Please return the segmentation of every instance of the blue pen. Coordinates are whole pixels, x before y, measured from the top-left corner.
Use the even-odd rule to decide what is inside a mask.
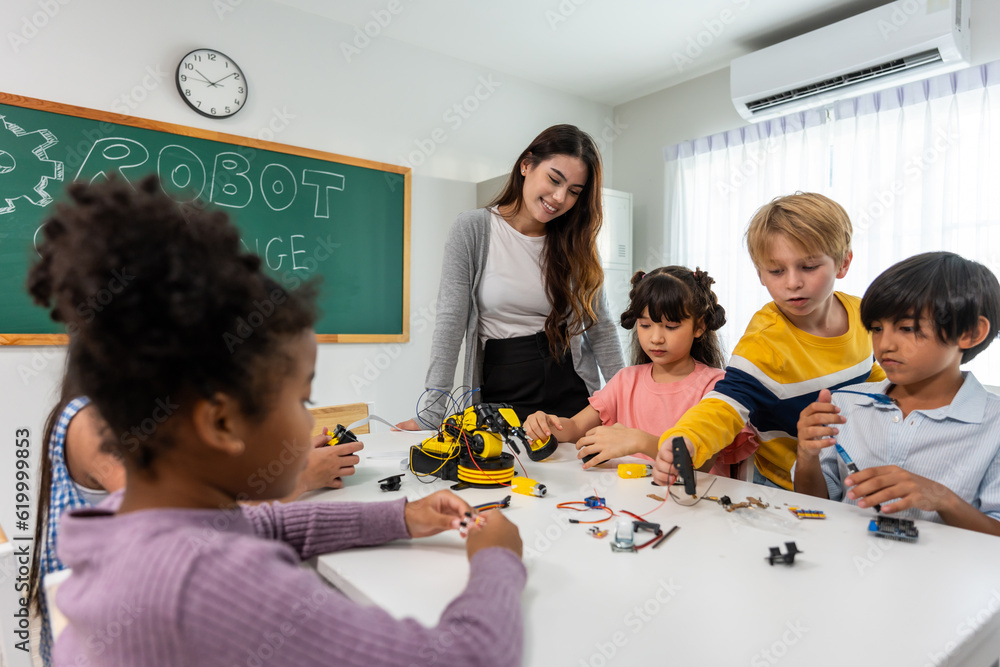
[[[839,454],[849,471],[853,474],[859,472],[859,469],[839,443],[836,443],[835,446]],[[881,511],[881,505],[877,503],[874,507],[877,513]]]
[[[848,393],[863,396],[867,396],[880,403],[889,405],[895,402],[892,398],[885,394],[880,394],[867,392],[863,392],[841,389],[835,389],[830,392],[833,393]]]

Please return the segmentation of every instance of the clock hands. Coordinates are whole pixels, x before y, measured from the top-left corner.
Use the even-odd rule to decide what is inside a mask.
[[[215,87],[225,87],[218,83],[236,74],[235,72],[229,74],[223,77],[216,81],[211,81],[203,74],[197,69],[193,70],[201,76],[201,80],[210,86]]]
[[[218,83],[219,82],[236,74],[237,73],[233,72],[228,75],[225,76],[216,81],[213,85],[217,85]]]
[[[216,86],[216,82],[209,81],[208,78],[197,69],[194,70],[201,76],[203,82],[204,82],[210,86]]]

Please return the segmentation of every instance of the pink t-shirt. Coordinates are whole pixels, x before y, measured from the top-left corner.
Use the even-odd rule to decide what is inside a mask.
[[[590,403],[600,414],[603,425],[609,426],[618,423],[653,434],[661,434],[673,426],[687,410],[699,402],[725,374],[725,370],[714,368],[696,361],[695,369],[684,379],[673,383],[656,383],[652,377],[652,363],[623,368],[600,390],[590,397]],[[752,432],[748,425],[743,433],[739,434],[733,444],[720,455],[720,459],[732,464],[748,457],[756,447],[756,438],[748,441]],[[735,447],[740,449],[739,454],[728,450]],[[640,453],[639,457],[648,458]]]

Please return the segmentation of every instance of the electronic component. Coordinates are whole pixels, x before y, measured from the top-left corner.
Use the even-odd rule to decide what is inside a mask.
[[[635,552],[634,535],[634,521],[623,517],[619,519],[616,525],[614,538],[611,543],[611,549],[615,552]]]
[[[383,492],[398,491],[401,486],[401,482],[402,474],[396,474],[385,478],[379,481],[380,488]]]
[[[673,463],[679,474],[679,479],[683,480],[685,492],[693,497],[696,496],[697,491],[692,460],[690,454],[684,441],[683,437],[674,437],[672,443]]]
[[[772,566],[776,563],[791,565],[794,564],[795,556],[803,552],[799,550],[794,542],[785,542],[786,553],[782,554],[779,547],[769,547],[770,554],[766,558]]]
[[[824,511],[805,509],[801,509],[797,507],[790,507],[789,511],[799,519],[815,519],[819,520],[826,519]]]
[[[859,472],[859,468],[839,443],[836,443],[835,446],[838,453],[844,462],[850,473],[854,474]],[[876,512],[881,512],[881,504],[875,504],[874,508]],[[874,396],[885,396],[880,394],[871,394]]]
[[[481,512],[493,509],[503,509],[510,506],[511,499],[511,495],[508,495],[500,501],[485,503],[473,506],[473,509],[477,512]]]
[[[634,552],[649,546],[662,538],[663,534],[658,523],[648,522],[640,520],[634,521],[621,517],[616,525],[615,537],[611,544],[612,551],[618,552],[623,551]],[[652,532],[654,536],[641,545],[635,545],[635,532]]]
[[[651,476],[653,467],[649,464],[627,463],[627,464],[618,464],[618,476],[622,478],[641,478]]]
[[[913,520],[884,516],[878,516],[870,521],[868,528],[869,533],[876,536],[899,541],[910,542],[915,542],[919,536],[919,532]]]
[[[597,453],[593,453],[585,456],[581,459],[582,463],[585,464],[587,463],[598,455]]]
[[[354,433],[340,424],[337,424],[334,429],[333,434],[326,444],[331,446],[351,442],[358,442],[358,439]]]
[[[651,548],[655,549],[657,548],[677,531],[680,527],[675,525],[668,531],[657,539]]]
[[[601,529],[596,526],[594,526],[589,529],[589,534],[596,538],[603,538],[607,536],[608,532],[606,529]]]
[[[536,480],[519,476],[512,479],[510,483],[511,490],[520,494],[539,497],[543,497],[547,494],[547,489],[544,484],[539,484]]]
[[[658,523],[642,521],[634,521],[634,531],[645,531],[655,533],[660,533],[660,526]]]
[[[584,499],[585,505],[589,508],[601,508],[606,506],[606,502],[605,498],[603,498],[596,496],[591,496]]]

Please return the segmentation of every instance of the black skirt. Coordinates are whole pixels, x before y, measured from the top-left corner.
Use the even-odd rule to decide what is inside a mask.
[[[575,371],[570,350],[557,360],[550,353],[546,333],[539,332],[532,335],[506,339],[489,339],[485,345],[483,375],[480,397],[483,403],[510,403],[522,422],[531,414],[539,410],[562,417],[572,417],[588,405],[589,393],[585,383]]]

